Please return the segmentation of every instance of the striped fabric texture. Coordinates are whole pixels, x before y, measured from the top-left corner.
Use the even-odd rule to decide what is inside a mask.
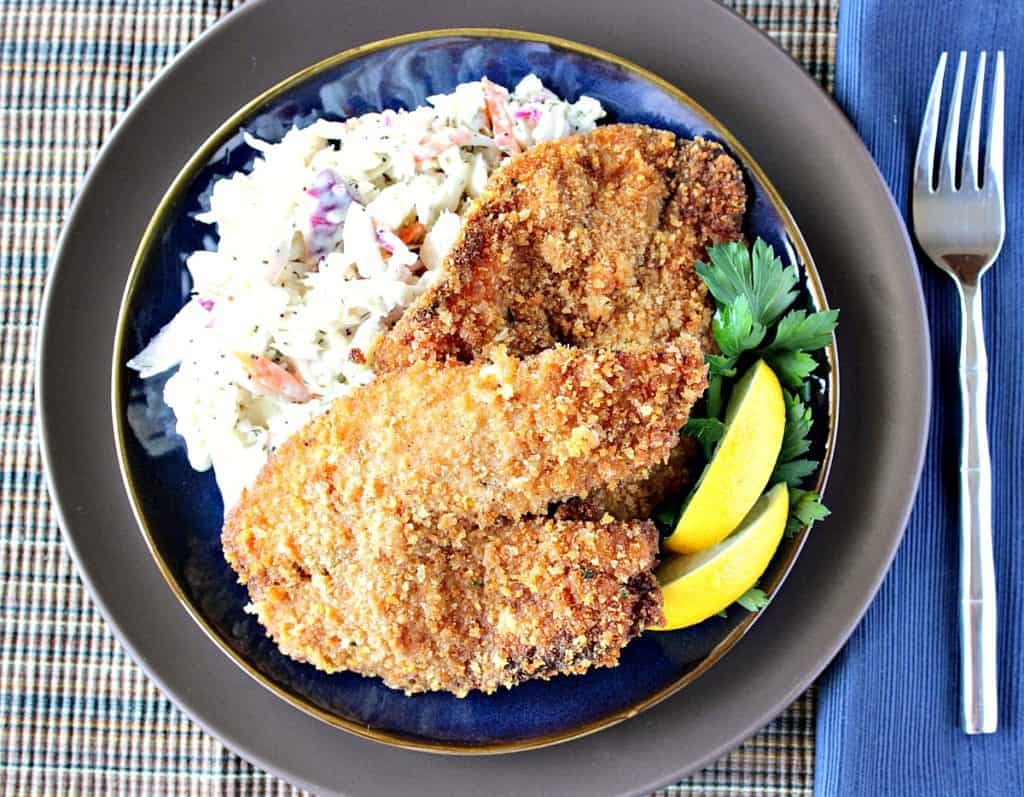
[[[0,499],[0,792],[6,795],[293,795],[299,791],[237,757],[183,716],[146,678],[119,646],[93,606],[63,548],[46,491],[34,433],[33,354],[36,322],[50,253],[81,178],[119,116],[166,61],[242,0],[0,0],[0,139]],[[812,794],[814,703],[813,689],[747,743],[702,772],[660,792],[665,795],[714,794],[723,795]],[[838,0],[735,0],[731,4],[780,42],[827,88],[832,86]]]

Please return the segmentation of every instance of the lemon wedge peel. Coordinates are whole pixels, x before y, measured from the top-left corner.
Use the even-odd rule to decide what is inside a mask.
[[[665,623],[648,630],[669,631],[695,625],[727,608],[755,584],[767,568],[783,537],[789,513],[789,492],[785,483],[779,483],[761,496],[734,534],[712,547],[696,553],[672,557],[659,566],[656,573],[663,594]]]
[[[786,411],[781,384],[772,369],[762,360],[757,360],[736,384],[726,411],[724,433],[684,508],[673,532],[662,544],[665,549],[678,553],[693,553],[715,545],[727,537],[743,520],[766,487],[773,471],[782,445],[786,419]]]

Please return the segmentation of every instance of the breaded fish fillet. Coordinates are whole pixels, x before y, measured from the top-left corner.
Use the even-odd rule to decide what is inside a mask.
[[[671,133],[637,125],[608,125],[589,133],[542,143],[512,159],[490,179],[448,257],[446,277],[412,304],[376,348],[374,364],[378,372],[404,367],[415,361],[472,361],[500,343],[515,355],[532,354],[559,343],[581,346],[612,346],[670,340],[685,331],[707,339],[712,309],[705,286],[693,268],[710,244],[739,239],[747,195],[737,163],[717,144],[702,140],[681,140]]]
[[[402,550],[375,547],[371,541],[340,537],[329,546],[307,551],[289,567],[281,560],[272,565],[255,558],[256,552],[242,552],[234,563],[246,581],[258,617],[285,654],[328,672],[349,670],[368,676],[381,676],[388,686],[409,693],[442,690],[463,696],[473,689],[489,692],[533,678],[582,673],[591,667],[616,665],[621,648],[648,626],[662,621],[661,594],[651,570],[657,553],[657,531],[650,522],[580,522],[525,518],[482,529],[471,527],[447,545],[438,543],[438,531],[421,530],[417,542]]]
[[[689,331],[710,347],[711,300],[694,267],[710,244],[740,239],[746,192],[738,165],[717,143],[677,139],[672,133],[637,125],[608,125],[589,133],[542,143],[512,160],[491,178],[448,258],[446,278],[418,299],[380,343],[373,361],[378,372],[403,368],[416,361],[472,361],[500,343],[516,355],[531,354],[561,342],[581,346],[608,346],[665,341]],[[682,447],[669,462],[655,466],[651,479],[625,483],[616,490],[604,489],[590,500],[619,518],[646,517],[668,497],[683,491],[695,447]]]
[[[445,688],[458,694],[616,662],[619,648],[660,615],[660,594],[650,573],[657,545],[655,530],[647,523],[552,521],[524,516],[545,514],[549,504],[636,476],[666,458],[706,380],[700,345],[688,337],[672,344],[609,350],[552,349],[521,361],[496,350],[492,361],[446,366],[423,362],[385,376],[341,399],[278,449],[228,517],[223,532],[224,554],[249,589],[256,614],[285,653],[329,671],[344,669],[383,677],[387,684],[410,691]]]

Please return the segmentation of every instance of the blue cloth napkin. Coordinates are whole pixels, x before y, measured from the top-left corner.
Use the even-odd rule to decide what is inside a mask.
[[[1024,174],[1019,166],[1024,150],[1024,4],[1021,0],[841,0],[835,92],[882,171],[908,223],[911,167],[926,97],[940,52],[969,52],[967,93],[972,85],[977,50],[989,50],[989,88],[994,50],[1004,49],[1007,60],[1006,152],[1007,238],[1001,256],[983,282],[987,345],[990,359],[989,427],[994,469],[994,538],[999,611],[999,731],[991,736],[967,736],[962,732],[959,688],[958,541],[959,402],[957,384],[959,317],[953,283],[918,252],[931,328],[935,403],[922,485],[904,540],[878,597],[850,641],[820,682],[814,787],[817,795],[1024,795],[1024,527],[1024,244]]]

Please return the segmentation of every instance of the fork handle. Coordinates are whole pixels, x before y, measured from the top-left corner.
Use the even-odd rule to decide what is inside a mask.
[[[959,375],[962,401],[962,441],[960,479],[961,548],[960,553],[960,599],[963,726],[967,734],[993,733],[997,726],[996,632],[996,594],[993,555],[991,470],[986,413],[988,363],[984,340],[980,282],[976,280],[969,284],[960,283],[962,326]]]

